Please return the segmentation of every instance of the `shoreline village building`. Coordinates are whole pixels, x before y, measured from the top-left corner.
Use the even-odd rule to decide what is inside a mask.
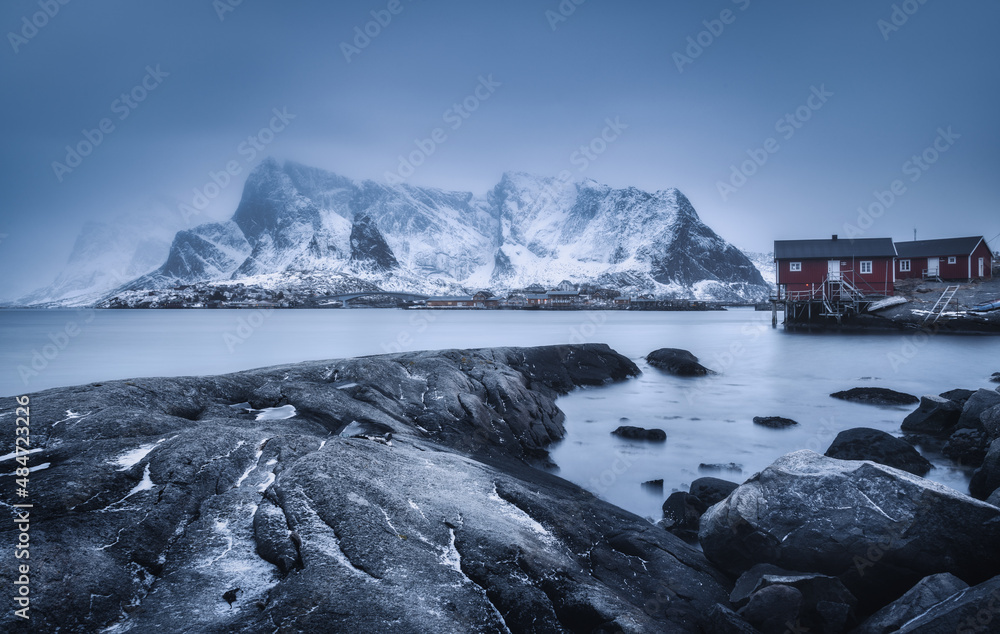
[[[900,279],[910,279],[937,278],[942,280],[991,279],[993,259],[991,251],[983,236],[901,242],[895,243],[898,256],[896,262],[896,277]]]
[[[831,239],[819,240],[779,240],[774,242],[774,254],[779,298],[805,298],[823,294],[823,287],[832,283],[849,286],[866,296],[890,296],[894,293],[896,248],[891,238],[840,239],[834,234]]]

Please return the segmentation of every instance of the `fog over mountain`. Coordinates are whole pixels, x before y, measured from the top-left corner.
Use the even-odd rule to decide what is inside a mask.
[[[205,224],[177,232],[162,264],[154,270],[139,256],[157,252],[110,229],[81,236],[69,267],[53,285],[23,298],[22,303],[82,304],[124,291],[147,291],[201,283],[240,282],[272,288],[302,289],[320,279],[337,280],[339,291],[377,289],[432,294],[488,289],[502,293],[536,284],[551,287],[563,280],[601,285],[633,294],[730,301],[760,300],[769,288],[751,259],[704,224],[687,198],[675,188],[649,193],[635,188],[615,189],[591,180],[572,182],[509,171],[485,196],[430,188],[355,181],[321,169],[267,159],[248,176],[239,206],[230,220]],[[95,273],[104,269],[132,273],[135,279],[123,280]]]

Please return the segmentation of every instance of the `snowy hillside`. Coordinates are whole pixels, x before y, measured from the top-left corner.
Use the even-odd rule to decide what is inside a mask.
[[[660,297],[734,301],[764,299],[770,289],[753,262],[706,226],[681,191],[670,189],[649,193],[634,188],[616,189],[589,180],[575,184],[521,173],[507,173],[485,196],[404,185],[392,186],[370,181],[358,182],[315,168],[266,160],[248,176],[240,203],[230,221],[202,225],[176,234],[162,266],[119,287],[115,293],[162,289],[201,283],[241,282],[273,288],[298,288],[324,276],[338,279],[338,288],[375,288],[431,294],[466,292],[485,287],[501,293],[535,284],[550,287],[565,279],[578,283],[594,283],[630,294],[649,294]]]

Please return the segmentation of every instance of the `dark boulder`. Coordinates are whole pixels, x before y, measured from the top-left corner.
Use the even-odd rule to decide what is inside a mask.
[[[1000,437],[1000,403],[983,411],[980,415],[980,420],[990,440],[994,440]]]
[[[964,406],[965,402],[976,392],[972,390],[960,388],[956,388],[940,394],[941,397],[954,401],[960,406]]]
[[[1000,488],[996,489],[998,490],[994,490],[986,500],[987,503],[1000,507]]]
[[[700,517],[707,510],[708,506],[698,498],[688,493],[682,492],[675,492],[669,496],[662,506],[663,518],[661,525],[669,531],[687,541],[697,541]]]
[[[740,485],[737,483],[714,477],[702,477],[692,481],[689,492],[700,500],[707,506],[711,506],[723,500],[734,490]]]
[[[939,396],[928,395],[921,398],[919,407],[907,416],[902,423],[902,431],[909,432],[931,434],[937,435],[946,433],[957,425],[962,409],[962,405],[955,401]]]
[[[897,632],[901,634],[925,634],[948,633],[965,634],[995,632],[1000,630],[1000,575],[952,596],[948,599],[937,604],[919,616],[903,625]]]
[[[989,380],[992,382],[1000,383],[1000,372],[996,372],[991,375],[991,376]]]
[[[663,478],[646,481],[641,483],[641,487],[652,490],[662,491],[664,482]]]
[[[728,463],[700,463],[697,469],[701,472],[719,472],[742,473],[743,465],[737,463],[732,462]]]
[[[912,395],[884,388],[872,387],[857,387],[849,390],[837,392],[830,395],[833,397],[844,400],[866,404],[881,405],[906,405],[919,402],[918,398]]]
[[[838,578],[820,574],[789,571],[770,564],[758,564],[739,577],[729,598],[734,606],[748,606],[762,589],[770,587],[790,587],[799,592],[802,598],[799,611],[792,622],[810,631],[826,631],[837,632],[844,631],[848,623],[853,620],[857,601]]]
[[[776,429],[790,427],[798,424],[795,420],[777,416],[773,416],[761,417],[757,416],[752,419],[754,424]]]
[[[983,429],[983,422],[981,419],[981,415],[988,410],[1000,404],[1000,393],[993,390],[984,389],[980,389],[970,396],[963,407],[958,423],[958,428],[966,428]]]
[[[781,585],[772,585],[763,588],[754,593],[749,599],[747,605],[740,609],[738,614],[762,634],[783,634],[796,626],[803,603],[802,593],[792,587]]]
[[[983,463],[989,447],[990,441],[985,431],[976,429],[959,429],[951,435],[942,450],[945,455],[961,465],[978,467]]]
[[[647,362],[654,367],[678,376],[703,376],[713,372],[698,363],[698,358],[688,351],[680,349],[668,348],[662,348],[649,353],[646,358]]]
[[[926,577],[920,581],[901,597],[883,608],[864,621],[852,634],[888,634],[898,631],[901,627],[951,596],[968,588],[967,584],[950,573],[941,573]]]
[[[884,606],[928,575],[947,571],[968,581],[979,582],[1000,571],[1000,552],[994,546],[1000,538],[1000,509],[981,502],[946,487],[893,468],[871,462],[841,461],[804,450],[786,455],[739,487],[722,502],[709,508],[701,519],[700,540],[707,557],[732,575],[740,575],[757,563],[770,563],[789,569],[836,575],[863,604],[862,613]]]
[[[994,491],[1000,487],[1000,439],[992,442],[981,466],[974,472],[969,485],[970,494],[977,499],[984,500]]]
[[[620,426],[610,433],[614,435],[624,438],[635,440],[640,440],[654,442],[665,442],[667,438],[666,433],[660,429],[647,429],[639,427],[638,426]]]
[[[931,463],[925,458],[910,444],[883,431],[869,428],[853,428],[839,433],[824,455],[843,460],[869,460],[907,471],[919,476],[925,475],[932,467]]]
[[[708,623],[705,630],[705,634],[760,634],[759,630],[749,624],[744,619],[727,607],[721,604],[715,604],[710,610],[708,614]]]

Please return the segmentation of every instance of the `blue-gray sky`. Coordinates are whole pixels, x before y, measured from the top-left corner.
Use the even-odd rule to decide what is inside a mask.
[[[0,185],[0,296],[12,297],[49,282],[64,263],[83,222],[137,213],[173,213],[231,160],[243,170],[196,221],[229,217],[235,209],[251,157],[238,146],[271,122],[274,107],[296,116],[263,151],[267,154],[329,169],[356,179],[382,179],[438,127],[447,137],[408,180],[416,184],[485,192],[509,169],[553,176],[564,170],[610,184],[654,190],[678,186],[715,231],[741,247],[766,251],[776,238],[823,237],[858,224],[858,209],[876,203],[875,190],[902,190],[880,217],[861,221],[865,235],[907,239],[969,234],[1000,234],[1000,120],[996,105],[1000,96],[1000,5],[992,0],[875,0],[834,3],[793,1],[425,0],[318,1],[182,0],[139,2],[122,0],[7,0],[0,9],[3,145]],[[52,166],[106,117],[115,126],[80,165],[58,179]],[[592,161],[573,154],[616,119],[628,127]],[[456,130],[453,106],[473,94],[482,77],[494,87]],[[135,107],[115,101],[145,80],[151,89]],[[751,157],[768,158],[745,182],[731,173]],[[927,164],[907,163],[938,142]],[[804,121],[779,126],[779,120],[798,111]],[[377,35],[356,42],[356,27]],[[366,45],[346,55],[342,43]],[[387,25],[373,26],[373,10]]]

